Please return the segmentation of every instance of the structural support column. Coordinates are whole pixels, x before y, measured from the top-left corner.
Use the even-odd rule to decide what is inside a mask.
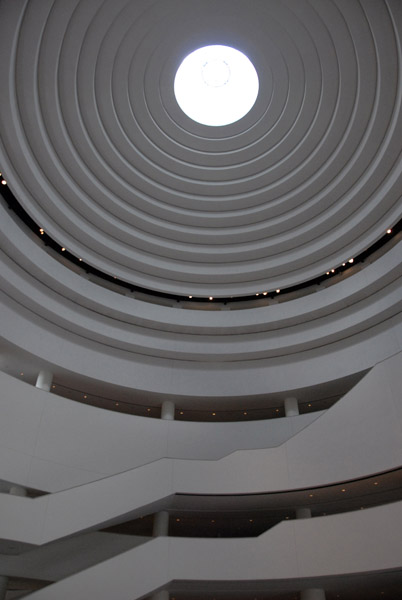
[[[296,519],[302,519],[311,518],[312,516],[311,509],[307,507],[301,507],[296,509]]]
[[[325,600],[325,592],[323,589],[319,588],[311,588],[302,591],[300,596],[301,600]]]
[[[161,590],[152,595],[152,600],[169,600],[169,594],[168,590]]]
[[[24,487],[17,485],[12,485],[9,490],[9,494],[11,495],[23,497],[27,496],[27,491]],[[0,600],[1,600],[1,596],[0,595]]]
[[[175,414],[175,404],[171,401],[167,400],[162,403],[161,412],[161,418],[165,420],[174,420]]]
[[[166,511],[160,511],[154,515],[153,532],[153,537],[164,536],[168,536],[169,522],[169,513]]]
[[[286,417],[290,417],[299,415],[299,411],[298,402],[297,398],[293,397],[289,397],[285,399],[284,403],[285,415]]]
[[[36,387],[49,392],[51,388],[53,379],[53,374],[49,371],[45,370],[41,370],[38,375],[36,383]]]
[[[8,583],[8,577],[4,576],[0,576],[0,600],[5,600],[7,591]]]

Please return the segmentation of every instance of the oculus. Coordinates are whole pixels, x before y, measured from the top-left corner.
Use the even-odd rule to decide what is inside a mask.
[[[191,53],[183,60],[176,73],[174,84],[174,91],[177,102],[184,113],[193,120],[204,125],[213,126],[223,126],[236,122],[247,114],[255,103],[258,94],[259,84],[258,75],[251,61],[241,52],[231,47],[219,45],[201,47]]]

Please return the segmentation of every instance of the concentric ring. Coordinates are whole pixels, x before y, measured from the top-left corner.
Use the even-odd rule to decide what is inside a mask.
[[[181,0],[150,3],[122,0],[91,5],[78,0],[67,5],[59,1],[16,5],[4,26],[4,52],[15,59],[2,62],[2,80],[10,83],[2,95],[1,121],[4,132],[1,163],[10,185],[27,212],[64,247],[98,269],[140,286],[170,293],[212,296],[249,295],[264,289],[286,288],[318,276],[367,248],[401,217],[400,102],[400,24],[395,6],[384,2],[369,4],[301,1],[269,3],[256,0],[246,9],[240,0],[195,7]],[[248,54],[260,76],[260,95],[249,114],[235,124],[212,128],[194,122],[183,114],[174,99],[173,82],[178,65],[192,49],[212,43],[228,44]]]

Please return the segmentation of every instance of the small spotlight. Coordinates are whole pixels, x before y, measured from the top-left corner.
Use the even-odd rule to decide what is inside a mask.
[[[280,293],[281,290],[280,289],[276,289],[276,293]]]
[[[61,250],[63,252],[67,249],[64,247],[62,247]]]
[[[79,258],[80,263],[83,259],[81,258]]]
[[[346,263],[342,263],[342,266],[345,267],[346,265]]]
[[[213,297],[211,296],[210,295],[209,300],[213,300]]]
[[[354,261],[354,259],[352,258],[348,260],[349,263],[353,263]]]
[[[216,416],[216,413],[214,412],[212,412],[212,416]]]
[[[265,291],[266,292],[263,292],[264,297],[265,296],[269,293]]]
[[[335,273],[335,269],[331,269],[331,272],[334,273]]]
[[[327,270],[326,275],[329,276],[330,274],[329,270],[328,272]]]
[[[2,179],[1,182],[2,185],[6,185],[7,183],[8,182],[4,179]]]
[[[190,299],[192,299],[192,295],[191,295],[187,297]]]
[[[390,229],[387,229],[386,233],[389,234],[393,233],[392,232],[392,229],[388,228]]]

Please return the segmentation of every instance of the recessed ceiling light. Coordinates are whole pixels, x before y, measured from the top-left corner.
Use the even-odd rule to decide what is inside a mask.
[[[354,259],[352,258],[351,259],[350,258],[348,262],[350,263],[353,263],[354,261]]]
[[[231,47],[219,45],[213,45],[199,48],[187,56],[178,68],[174,82],[174,93],[178,104],[184,113],[193,120],[204,125],[213,126],[223,126],[236,122],[247,114],[253,106],[257,98],[259,87],[258,75],[251,61],[241,52]]]
[[[385,233],[390,234],[392,233],[392,230],[391,229],[387,229],[387,232]]]

